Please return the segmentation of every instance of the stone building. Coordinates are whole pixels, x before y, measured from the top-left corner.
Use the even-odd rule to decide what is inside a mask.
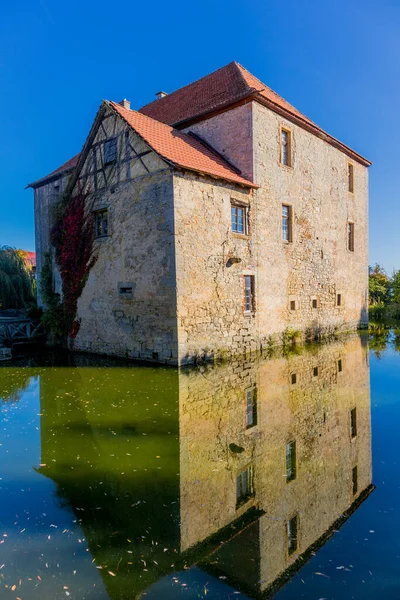
[[[52,206],[65,192],[74,194],[79,188],[89,194],[88,208],[95,219],[98,257],[79,302],[78,315],[81,325],[75,344],[76,349],[173,364],[184,364],[200,357],[209,358],[255,350],[278,342],[285,330],[313,338],[335,331],[355,329],[367,323],[368,199],[368,160],[321,129],[235,61],[209,75],[168,95],[160,91],[155,101],[134,112],[127,101],[102,103],[80,154],[49,175],[29,185],[34,189],[38,279],[48,245]],[[60,291],[60,280],[55,275],[55,287]]]

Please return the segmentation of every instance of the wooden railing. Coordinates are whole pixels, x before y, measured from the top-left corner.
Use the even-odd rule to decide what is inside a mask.
[[[25,343],[33,341],[38,341],[44,337],[45,333],[41,322],[29,319],[30,318],[18,318],[0,317],[0,345],[10,346],[21,343]]]

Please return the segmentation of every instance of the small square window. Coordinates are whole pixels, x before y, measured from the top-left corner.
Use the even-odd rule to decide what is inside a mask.
[[[297,383],[297,375],[296,373],[292,373],[291,376],[291,384],[293,385]]]
[[[281,164],[290,167],[292,166],[292,135],[291,131],[287,129],[281,128],[281,149],[280,154],[281,160]]]
[[[352,487],[353,495],[355,495],[357,493],[358,489],[358,469],[356,465],[352,470]]]
[[[255,312],[255,283],[253,275],[244,275],[243,278],[244,287],[243,291],[244,295],[243,300],[243,306],[244,312]]]
[[[104,237],[108,236],[108,211],[109,210],[105,209],[100,211],[95,212],[95,237],[97,238]]]
[[[297,475],[296,452],[296,441],[292,441],[286,445],[286,478],[287,482],[295,480]]]
[[[293,237],[292,232],[293,234],[292,227],[293,219],[293,215],[292,206],[283,204],[282,207],[282,222],[281,226],[282,230],[282,240],[286,242],[292,242]]]
[[[351,437],[354,438],[357,436],[357,412],[356,408],[353,408],[350,412],[350,421],[351,433]]]
[[[349,251],[354,252],[354,223],[352,222],[348,222],[347,234],[348,242],[348,249]]]
[[[112,163],[116,160],[117,154],[117,138],[113,138],[104,142],[104,164],[107,165]]]
[[[317,366],[313,368],[313,377],[318,377],[319,373],[319,367]]]
[[[237,476],[236,481],[236,508],[237,508],[249,500],[254,494],[254,476],[253,467],[249,466]]]
[[[231,220],[232,232],[244,235],[246,235],[248,231],[247,222],[247,207],[231,204]]]
[[[342,372],[343,368],[342,359],[339,359],[337,362],[337,369],[338,373]]]
[[[245,391],[246,396],[246,429],[249,429],[257,425],[257,397],[256,388],[252,388]]]
[[[348,164],[348,191],[352,193],[354,193],[354,168],[353,164],[349,163]]]
[[[287,523],[287,536],[288,554],[290,555],[297,551],[298,545],[298,516],[296,515],[290,519]]]

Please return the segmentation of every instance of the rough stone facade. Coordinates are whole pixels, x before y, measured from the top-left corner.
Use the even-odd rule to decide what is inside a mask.
[[[352,330],[367,323],[368,207],[368,168],[331,144],[255,101],[249,102],[205,119],[188,127],[185,131],[196,133],[259,187],[254,189],[173,167],[153,151],[121,118],[106,111],[92,137],[90,149],[76,184],[89,192],[90,211],[107,208],[109,216],[109,236],[98,241],[100,258],[92,271],[79,304],[80,331],[75,343],[76,349],[181,365],[192,362],[199,357],[209,359],[244,353],[280,343],[284,334],[312,339],[337,331]],[[50,206],[65,187],[67,178],[60,176],[61,184],[53,179],[35,188],[36,239],[39,277],[44,252],[49,249]],[[231,224],[231,203],[243,205],[247,212],[248,229],[245,235],[233,234]],[[284,166],[280,161],[282,126],[291,132],[292,167]],[[104,142],[111,137],[118,139],[118,159],[113,166],[104,166]],[[253,310],[244,312],[244,278],[247,274],[254,277]],[[282,204],[291,209],[291,239],[286,243],[282,238]],[[354,168],[354,193],[348,191],[348,163]],[[348,249],[348,222],[354,226],[354,251]],[[124,298],[119,291],[126,284],[133,292]]]

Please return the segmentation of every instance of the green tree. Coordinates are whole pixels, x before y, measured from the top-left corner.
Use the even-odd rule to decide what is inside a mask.
[[[32,279],[28,271],[23,257],[18,251],[10,247],[4,246],[0,248],[0,309],[20,309],[25,308],[34,301],[33,286]]]
[[[392,290],[392,301],[395,303],[400,304],[400,270],[398,270],[393,273],[391,286]]]
[[[369,266],[369,302],[371,305],[378,304],[387,304],[390,300],[390,296],[391,282],[384,269],[377,262],[373,267]],[[400,274],[399,276],[399,286],[400,284]],[[400,286],[399,288],[399,294],[400,292]]]

